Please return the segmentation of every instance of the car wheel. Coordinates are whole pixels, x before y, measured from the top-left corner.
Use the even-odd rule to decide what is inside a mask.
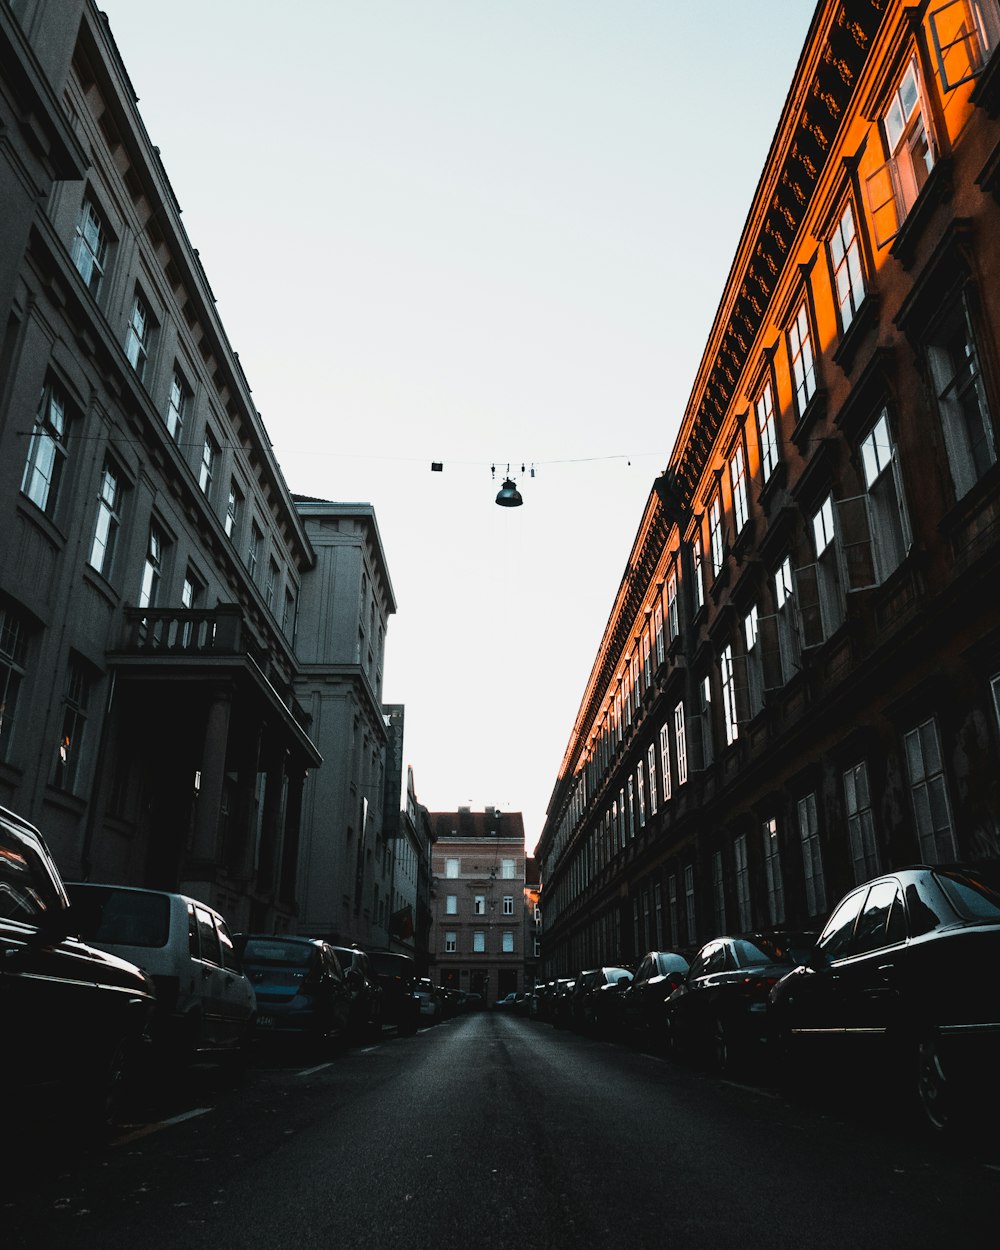
[[[918,1104],[926,1124],[936,1133],[944,1133],[953,1128],[956,1120],[956,1097],[953,1083],[942,1060],[938,1039],[933,1035],[927,1035],[919,1039],[917,1046],[917,1090]]]

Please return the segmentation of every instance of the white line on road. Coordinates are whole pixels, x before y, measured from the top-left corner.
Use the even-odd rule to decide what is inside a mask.
[[[328,1061],[310,1068],[295,1073],[299,1077],[303,1077],[308,1076],[332,1066],[332,1062]]]
[[[165,1120],[141,1126],[114,1141],[114,1146],[121,1146],[166,1128],[208,1113],[213,1109],[209,1107],[205,1107],[191,1110]]]

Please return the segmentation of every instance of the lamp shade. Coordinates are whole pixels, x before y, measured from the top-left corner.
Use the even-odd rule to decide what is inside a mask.
[[[496,497],[496,504],[502,507],[517,507],[523,505],[523,500],[518,490],[514,481],[509,478],[505,478],[501,488]]]

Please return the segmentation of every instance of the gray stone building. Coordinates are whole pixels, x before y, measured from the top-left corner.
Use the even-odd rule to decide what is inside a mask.
[[[41,827],[65,875],[187,890],[218,906],[239,929],[336,928],[349,938],[384,944],[386,874],[379,862],[385,729],[380,702],[385,627],[395,606],[371,507],[293,499],[282,473],[158,154],[147,135],[111,32],[93,0],[17,0],[0,4],[0,654],[0,801]]]

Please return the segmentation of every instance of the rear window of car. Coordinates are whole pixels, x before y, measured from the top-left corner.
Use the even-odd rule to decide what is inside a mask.
[[[166,945],[169,934],[169,899],[164,895],[154,893],[146,894],[112,887],[68,885],[67,889],[72,903],[74,929],[84,941],[113,945],[154,948]]]
[[[758,936],[751,941],[746,939],[735,939],[732,947],[740,967],[749,967],[757,964],[768,963],[794,966],[800,962],[803,953],[807,953],[813,943],[804,935],[789,935],[788,939],[780,939]]]
[[[277,965],[304,968],[308,967],[313,957],[313,948],[299,943],[286,943],[251,939],[246,942],[243,959],[248,963]]]
[[[977,870],[938,872],[938,878],[945,893],[959,915],[967,920],[1000,920],[1000,876],[993,872]]]

